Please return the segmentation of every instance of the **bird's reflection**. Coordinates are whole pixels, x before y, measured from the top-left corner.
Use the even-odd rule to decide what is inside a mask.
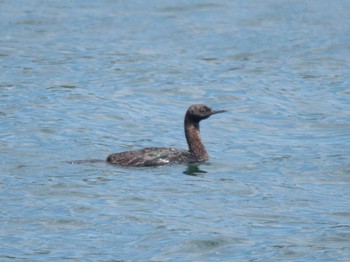
[[[207,171],[203,170],[200,169],[199,166],[200,165],[190,164],[187,167],[187,168],[183,173],[190,176],[199,176],[199,175],[207,173]]]

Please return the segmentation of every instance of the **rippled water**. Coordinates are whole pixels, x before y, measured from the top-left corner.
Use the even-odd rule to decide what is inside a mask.
[[[350,6],[349,1],[133,1],[16,1],[2,0],[0,4],[0,148],[0,213],[0,260],[52,261],[64,259],[82,261],[347,261],[350,257],[350,70]],[[184,112],[192,103],[205,103],[214,107],[228,109],[228,113],[211,117],[201,125],[203,138],[211,158],[207,164],[171,166],[156,168],[120,168],[101,163],[70,165],[64,161],[79,159],[104,159],[109,153],[149,146],[166,146],[186,148],[182,125]]]

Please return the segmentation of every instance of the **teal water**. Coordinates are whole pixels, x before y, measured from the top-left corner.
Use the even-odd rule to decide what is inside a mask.
[[[0,261],[53,261],[58,260],[101,261],[350,261],[350,70],[350,1],[175,1],[13,1],[0,1],[0,216]],[[186,148],[182,125],[185,111],[192,103],[205,103],[217,109],[227,109],[228,113],[212,117],[201,124],[202,136],[210,156],[210,162],[197,166],[178,165],[155,168],[121,168],[101,163],[70,165],[66,161],[81,159],[105,159],[109,153],[152,146]]]

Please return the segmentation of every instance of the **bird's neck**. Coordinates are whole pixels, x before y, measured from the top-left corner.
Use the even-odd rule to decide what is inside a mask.
[[[184,127],[185,129],[185,134],[189,149],[189,151],[195,155],[199,162],[200,161],[207,161],[208,159],[208,155],[204,145],[201,140],[199,122],[195,121],[191,121],[190,119],[186,118],[185,119]]]

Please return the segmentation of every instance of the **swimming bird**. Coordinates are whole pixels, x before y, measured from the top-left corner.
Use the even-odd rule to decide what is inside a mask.
[[[153,147],[145,148],[141,150],[135,150],[115,153],[108,156],[106,161],[111,164],[122,166],[130,166],[139,167],[156,166],[186,163],[201,163],[207,161],[209,158],[205,147],[201,140],[199,122],[210,117],[212,115],[225,112],[227,110],[213,110],[205,104],[196,104],[190,106],[185,114],[184,123],[184,127],[185,135],[189,150],[184,150],[171,148]]]

